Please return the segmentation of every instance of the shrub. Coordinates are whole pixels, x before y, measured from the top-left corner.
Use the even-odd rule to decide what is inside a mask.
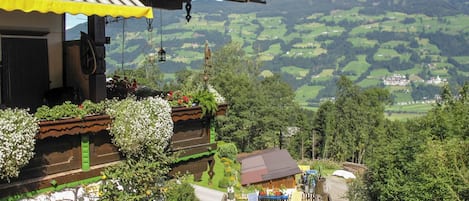
[[[37,119],[44,120],[55,120],[70,117],[82,118],[87,115],[98,114],[103,114],[105,109],[103,102],[99,103],[94,103],[89,100],[85,100],[82,104],[78,105],[73,104],[69,100],[60,105],[57,105],[51,108],[45,105],[39,107],[34,115]]]
[[[101,188],[101,200],[164,200],[164,189],[171,164],[175,161],[175,157],[168,154],[167,149],[169,145],[169,141],[173,133],[173,122],[171,116],[171,108],[168,102],[158,97],[157,98],[149,97],[138,102],[134,97],[128,97],[120,101],[112,99],[109,103],[110,107],[106,111],[114,120],[111,126],[110,133],[114,136],[113,141],[126,156],[126,160],[119,164],[108,168],[104,172],[105,180]]]
[[[226,177],[227,176],[223,177],[223,178],[219,180],[218,187],[221,188],[226,188],[230,186],[230,177]]]
[[[9,109],[0,110],[0,179],[6,179],[8,180],[13,177],[17,177],[19,175],[19,171],[21,167],[25,166],[34,155],[35,136],[39,129],[36,118],[35,118],[25,110],[17,109]]]
[[[169,201],[196,201],[200,200],[196,197],[194,189],[188,182],[184,180],[181,183],[178,179],[179,182],[170,182],[168,186],[168,190],[166,194],[166,200]]]
[[[169,141],[173,133],[173,122],[171,116],[171,108],[166,100],[164,100],[158,97],[155,98],[151,97],[138,101],[133,97],[129,97],[120,101],[113,100],[109,103],[110,107],[105,111],[114,119],[109,133],[114,136],[113,143],[128,157],[138,158],[142,157],[153,160],[169,146]]]
[[[224,176],[228,176],[226,177],[232,176],[232,168],[228,166],[225,166],[224,172]]]
[[[169,172],[172,159],[173,158],[160,155],[158,161],[149,161],[145,159],[141,159],[141,160],[129,158],[122,162],[114,166],[111,166],[105,169],[103,178],[106,178],[101,186],[100,191],[101,193],[100,200],[163,200],[164,196],[163,191],[167,178],[166,176]]]
[[[227,143],[223,144],[220,144],[217,149],[218,153],[220,157],[225,157],[230,159],[234,161],[236,158],[238,151],[236,145],[233,143]]]

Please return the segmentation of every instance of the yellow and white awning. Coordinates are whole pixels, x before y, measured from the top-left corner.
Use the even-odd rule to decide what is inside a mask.
[[[102,17],[107,16],[128,18],[131,17],[141,18],[139,17],[153,18],[152,7],[147,7],[138,0],[0,0],[0,9],[8,11],[19,10],[25,12],[30,12],[35,11],[43,13],[52,12],[58,14],[68,13],[73,15],[82,14],[89,16],[93,15],[97,15]]]

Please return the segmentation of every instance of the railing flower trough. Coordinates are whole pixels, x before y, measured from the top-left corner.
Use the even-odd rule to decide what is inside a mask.
[[[10,180],[0,180],[0,198],[13,195],[40,190],[51,191],[79,184],[78,181],[98,181],[103,169],[123,159],[122,155],[112,141],[112,137],[109,133],[109,129],[112,124],[112,117],[106,114],[84,115],[80,118],[69,118],[53,120],[43,120],[38,122],[39,130],[35,137],[36,141],[34,152],[34,156],[25,167],[21,168],[19,176]],[[213,156],[216,146],[213,135],[210,131],[210,126],[214,116],[226,114],[227,104],[219,104],[214,115],[204,114],[200,106],[184,107],[172,107],[171,119],[174,123],[173,134],[170,147],[174,152],[178,152],[179,161],[172,169],[172,174],[190,172],[194,174],[196,179],[200,179],[203,172],[207,170],[207,163],[213,177]]]

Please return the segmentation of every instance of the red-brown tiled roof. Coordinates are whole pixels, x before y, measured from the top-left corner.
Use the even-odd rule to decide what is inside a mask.
[[[288,151],[275,149],[276,150],[271,150],[262,152],[245,157],[241,161],[241,184],[244,185],[277,179],[301,173],[301,171],[298,167],[297,163],[293,160]]]

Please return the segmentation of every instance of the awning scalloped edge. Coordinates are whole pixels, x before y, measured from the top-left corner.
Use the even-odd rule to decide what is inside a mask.
[[[78,2],[74,1],[58,0],[0,0],[0,9],[8,11],[12,11],[17,10],[25,12],[31,12],[36,11],[42,13],[48,13],[50,12],[58,14],[62,14],[67,13],[75,15],[78,14],[83,14],[89,16],[95,15],[103,17],[105,16],[120,17],[129,18],[134,17],[139,18],[143,17],[148,18],[153,18],[153,12],[151,7],[139,6],[133,6],[121,5],[98,3]]]

